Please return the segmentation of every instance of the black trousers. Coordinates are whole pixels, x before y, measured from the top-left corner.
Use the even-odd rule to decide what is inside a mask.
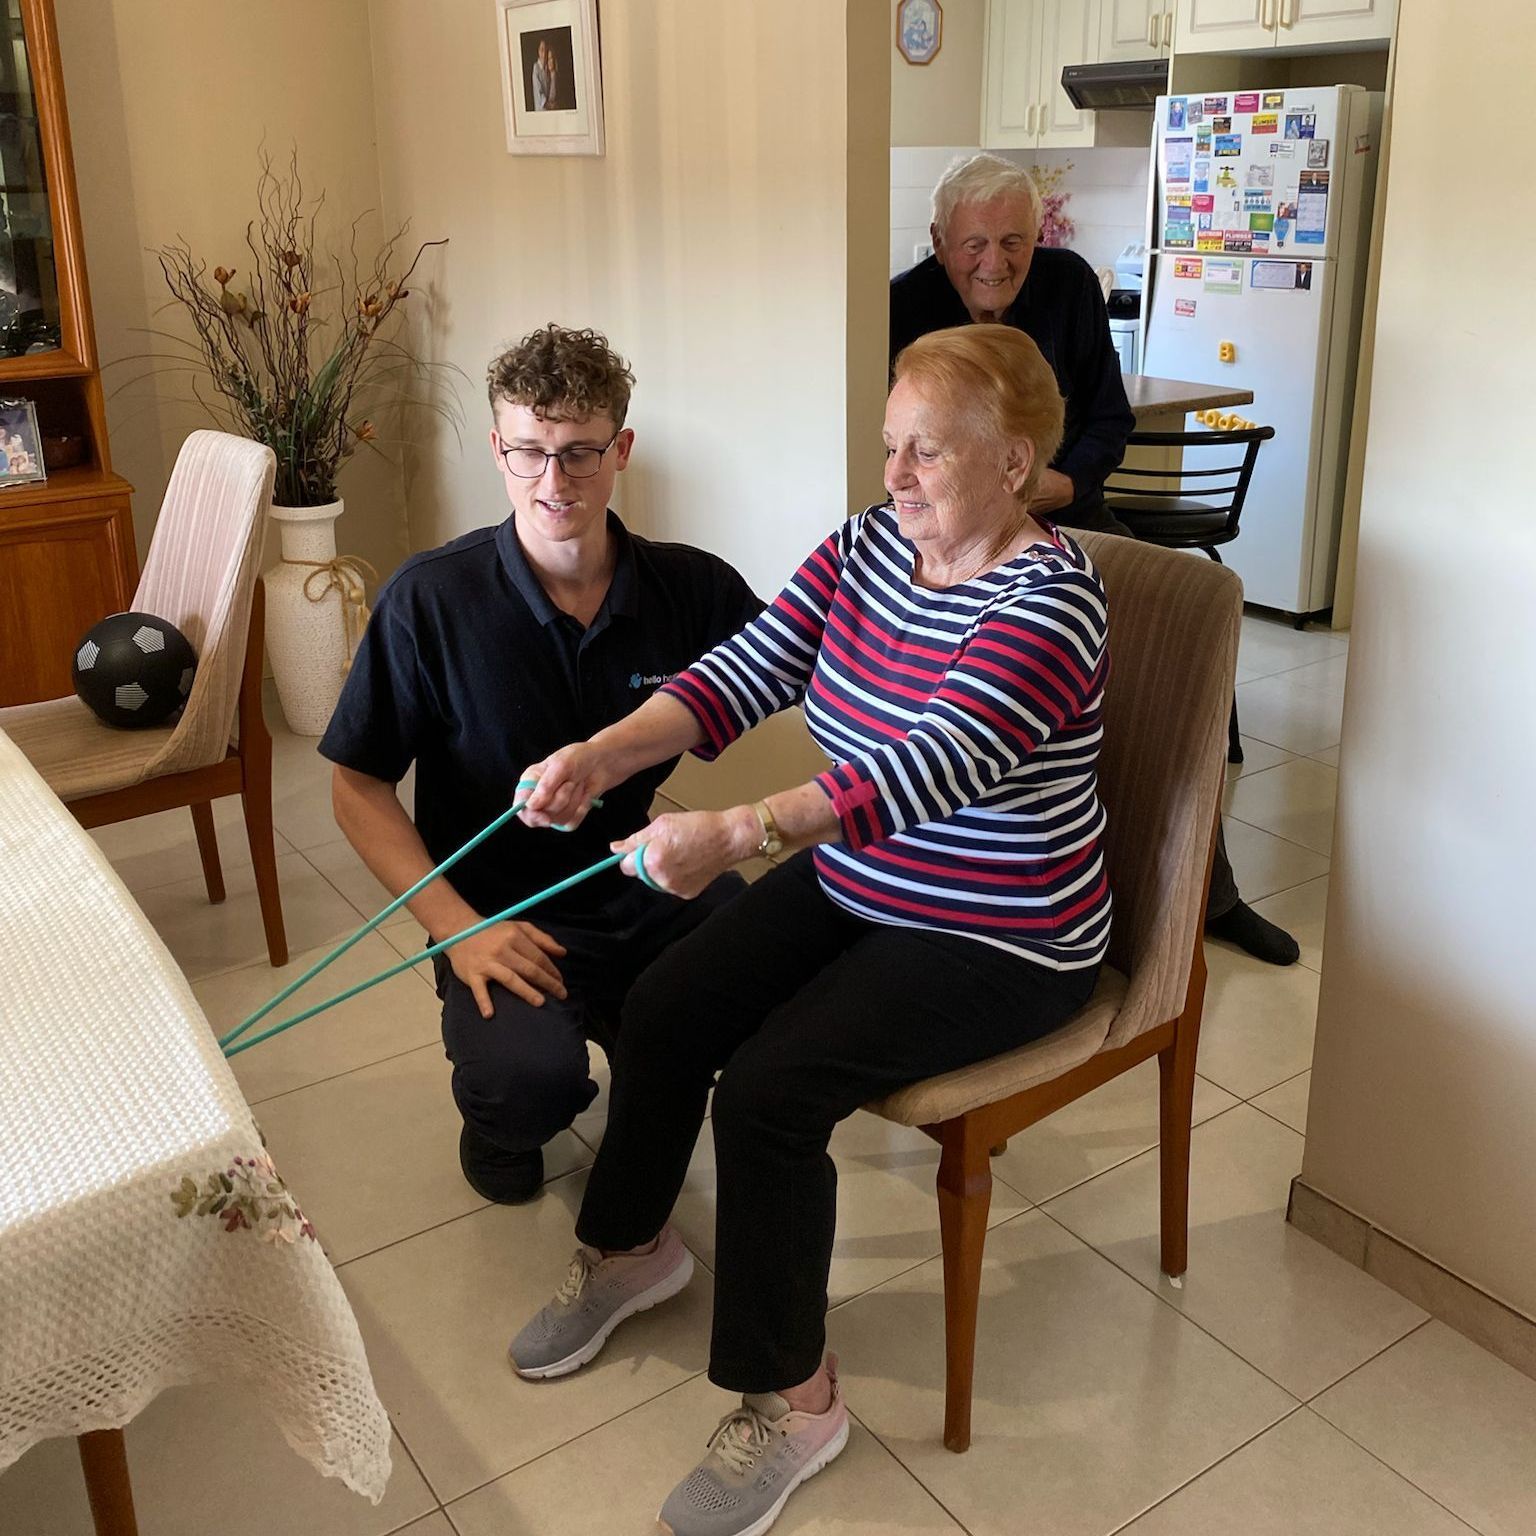
[[[589,1072],[587,1041],[593,1039],[612,1055],[612,1039],[626,994],[635,980],[669,945],[696,928],[746,886],[734,872],[716,881],[692,903],[647,889],[637,880],[625,880],[612,897],[591,910],[544,919],[536,909],[528,918],[566,947],[567,955],[556,961],[569,993],[564,1001],[549,995],[537,1008],[497,984],[490,987],[495,1016],[484,1020],[470,990],[453,973],[445,954],[434,958],[445,1052],[453,1064],[452,1093],[467,1127],[502,1152],[524,1152],[543,1146],[589,1106],[599,1091]]]
[[[710,1378],[730,1391],[779,1391],[810,1378],[821,1362],[835,1219],[836,1172],[827,1147],[834,1126],[868,1101],[907,1084],[1002,1052],[1051,1032],[1079,1008],[1094,988],[1096,969],[1058,973],[970,938],[874,924],[845,911],[824,895],[807,852],[772,871],[669,950],[635,983],[625,1004],[615,1057],[610,1118],[578,1219],[578,1237],[595,1248],[624,1249],[647,1243],[665,1224],[682,1183],[717,1072],[712,1121],[717,1161],[717,1256]]]

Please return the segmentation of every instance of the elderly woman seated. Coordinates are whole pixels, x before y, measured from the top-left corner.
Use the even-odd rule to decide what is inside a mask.
[[[526,1378],[558,1377],[591,1361],[620,1322],[683,1289],[693,1262],[668,1220],[715,1085],[712,1123],[718,1174],[715,1304],[709,1378],[744,1398],[713,1434],[705,1460],[670,1494],[659,1519],[674,1536],[735,1536],[767,1530],[793,1488],[842,1450],[848,1422],[824,1328],[837,1184],[828,1141],[836,1124],[879,1095],[1030,1042],[1064,1023],[1090,996],[1106,946],[1111,917],[1096,774],[1107,653],[1105,595],[1091,563],[1073,540],[1029,512],[1031,494],[1061,440],[1064,402],[1036,344],[1013,327],[983,324],[929,333],[898,357],[885,422],[887,502],[847,522],[816,548],[770,608],[616,725],[529,768],[538,785],[522,815],[535,826],[575,821],[609,785],[687,748],[709,758],[773,712],[803,702],[811,731],[834,765],[813,781],[732,810],[662,816],[626,843],[625,870],[685,898],[751,854],[794,854],[659,958],[629,993],[615,1052],[610,1116],[576,1226],[580,1246],[564,1284],[510,1345],[513,1367]]]

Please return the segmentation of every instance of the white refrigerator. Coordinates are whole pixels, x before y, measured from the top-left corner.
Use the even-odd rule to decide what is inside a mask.
[[[1236,541],[1221,551],[1244,581],[1246,600],[1298,617],[1325,609],[1332,601],[1351,425],[1372,202],[1378,162],[1381,97],[1356,86],[1218,92],[1158,99],[1155,118],[1148,303],[1144,308],[1143,372],[1155,376],[1252,389],[1254,404],[1236,408],[1241,417],[1275,429],[1275,437],[1261,447]],[[1231,450],[1194,450],[1184,454],[1190,468],[1231,458]]]

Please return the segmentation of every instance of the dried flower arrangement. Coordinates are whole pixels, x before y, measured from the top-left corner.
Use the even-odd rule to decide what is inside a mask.
[[[281,506],[319,506],[337,499],[337,473],[360,446],[381,452],[380,419],[404,406],[434,410],[458,430],[460,410],[455,393],[432,388],[452,366],[425,361],[399,338],[400,310],[423,252],[447,240],[424,241],[406,264],[399,253],[406,226],[385,240],[366,266],[358,257],[356,220],[345,257],[317,252],[317,221],[325,196],[306,197],[295,156],[281,173],[263,153],[256,188],[257,216],[245,230],[251,261],[243,286],[236,268],[216,264],[211,272],[183,240],[156,252],[173,301],[190,319],[194,340],[157,329],[150,333],[177,350],[147,354],[157,370],[193,373],[192,394],[222,425],[269,445],[278,457],[274,501]],[[210,401],[197,387],[204,373],[220,397]]]
[[[1071,192],[1061,188],[1061,183],[1073,167],[1072,161],[1062,165],[1049,167],[1031,166],[1030,172],[1040,193],[1042,208],[1042,222],[1037,244],[1048,247],[1065,247],[1076,232],[1076,224],[1065,211]]]

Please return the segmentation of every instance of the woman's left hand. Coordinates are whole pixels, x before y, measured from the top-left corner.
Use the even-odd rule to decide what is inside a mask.
[[[644,873],[655,887],[689,900],[697,896],[717,877],[750,855],[757,843],[752,834],[761,832],[755,817],[747,810],[750,828],[742,822],[742,807],[723,812],[706,811],[665,814],[626,840],[612,844],[613,851],[628,854],[619,867],[626,875],[637,876],[634,851],[644,844]]]

